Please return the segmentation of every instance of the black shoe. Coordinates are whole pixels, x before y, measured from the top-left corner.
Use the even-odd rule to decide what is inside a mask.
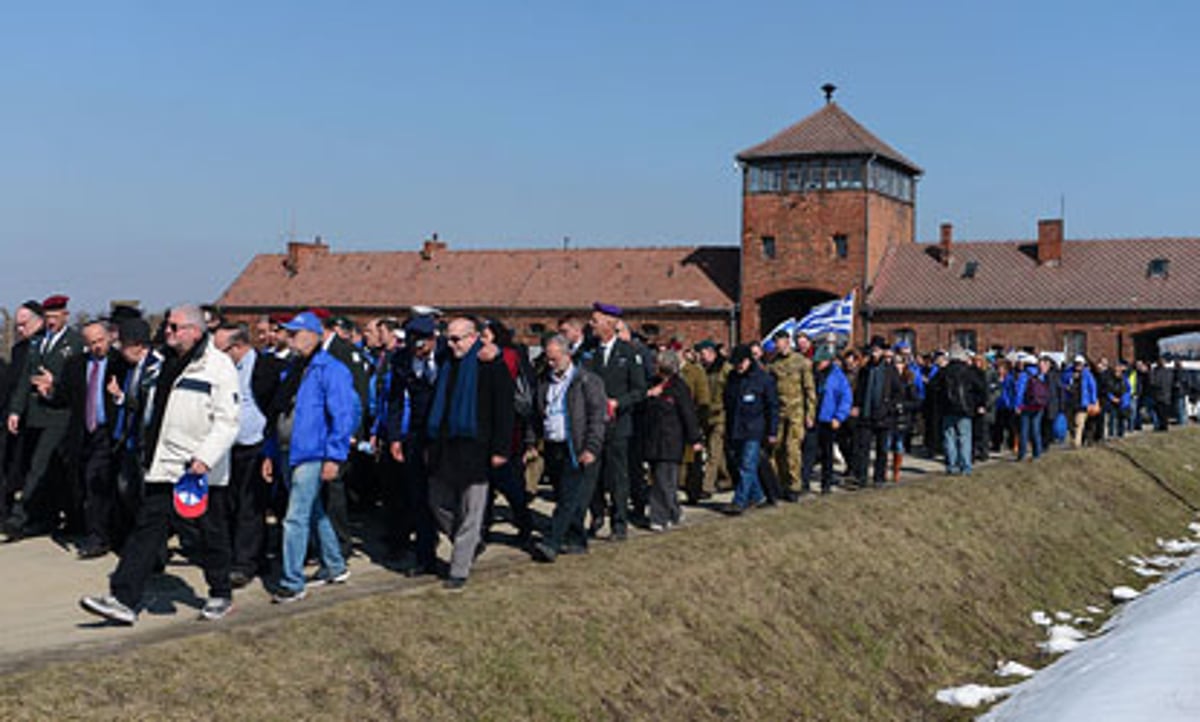
[[[783,496],[783,500],[789,503],[794,503],[798,502],[800,495],[796,492],[791,490],[787,490]]]
[[[557,556],[557,552],[550,546],[542,542],[538,542],[532,545],[531,554],[534,560],[543,563],[553,563]]]
[[[0,527],[0,533],[3,537],[2,541],[5,543],[13,543],[21,540],[26,536],[21,525],[15,523],[10,520],[5,522]]]
[[[449,591],[461,591],[465,586],[468,578],[462,577],[449,576],[443,583],[443,588]]]
[[[743,507],[731,502],[722,508],[722,512],[727,515],[734,516],[742,514],[745,510]]]
[[[610,537],[611,541],[619,542],[623,542],[627,540],[627,530],[623,528],[619,528],[614,530]]]
[[[99,558],[107,555],[110,550],[109,546],[101,543],[91,544],[80,547],[77,551],[77,558],[81,560],[87,560]]]
[[[253,579],[255,575],[240,571],[234,571],[229,574],[230,585],[232,589],[240,589],[246,587]]]
[[[573,544],[564,546],[559,550],[559,555],[585,555],[589,553],[589,547],[582,545],[577,545]]]

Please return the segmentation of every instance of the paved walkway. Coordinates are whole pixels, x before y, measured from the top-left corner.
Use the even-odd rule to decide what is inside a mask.
[[[72,547],[45,536],[0,546],[0,579],[6,580],[0,596],[0,618],[6,620],[0,629],[0,673],[58,659],[86,657],[133,645],[204,632],[223,626],[248,624],[379,592],[420,593],[437,588],[433,577],[407,578],[386,566],[381,527],[365,522],[359,530],[360,550],[350,562],[352,577],[346,586],[311,588],[307,599],[284,607],[271,604],[269,594],[260,581],[235,593],[235,610],[227,619],[213,623],[197,619],[206,589],[201,570],[175,555],[164,573],[153,578],[148,588],[145,608],[134,628],[113,626],[79,609],[78,600],[82,595],[107,593],[108,577],[118,561],[114,555],[87,561],[77,560]],[[502,542],[490,544],[476,566],[476,578],[518,564],[532,563],[526,553]],[[719,505],[731,499],[727,492],[700,507],[686,507],[685,527],[720,519]],[[940,464],[913,457],[905,460],[904,479],[941,471]],[[542,498],[534,502],[534,511],[548,518],[553,506]],[[512,528],[502,524],[494,530],[501,538],[511,535]],[[446,560],[450,548],[443,538],[439,555]],[[648,532],[634,529],[632,542]]]

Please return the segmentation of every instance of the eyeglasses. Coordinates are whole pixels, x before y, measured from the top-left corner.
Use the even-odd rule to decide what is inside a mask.
[[[457,344],[472,338],[472,335],[461,336],[453,335],[448,335],[447,339],[450,343]]]
[[[168,322],[166,325],[166,329],[168,332],[175,333],[179,332],[181,329],[186,328],[192,327],[195,325],[184,323]]]

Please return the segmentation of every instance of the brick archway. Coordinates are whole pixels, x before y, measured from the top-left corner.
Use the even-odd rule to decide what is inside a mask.
[[[1132,337],[1135,358],[1141,360],[1152,360],[1158,357],[1158,343],[1161,339],[1200,331],[1200,321],[1186,322],[1173,321],[1140,328]]]
[[[754,338],[759,338],[768,333],[779,323],[790,317],[801,318],[815,305],[839,298],[837,294],[818,289],[800,288],[780,291],[758,298],[758,311],[759,325]]]

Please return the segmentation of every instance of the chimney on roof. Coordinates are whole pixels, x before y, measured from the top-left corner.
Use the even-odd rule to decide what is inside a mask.
[[[950,262],[951,256],[953,237],[953,227],[951,223],[945,222],[940,225],[939,254],[939,260],[943,266],[948,266]]]
[[[329,247],[318,235],[312,243],[293,241],[287,243],[287,257],[284,262],[284,266],[290,276],[296,275],[300,270],[302,266],[307,264],[309,258],[328,255]]]
[[[447,244],[438,240],[438,235],[435,231],[430,239],[426,239],[423,244],[420,254],[422,259],[427,261],[432,259],[436,252],[446,250]]]
[[[833,94],[837,90],[837,86],[831,83],[826,83],[820,87],[825,96],[826,103],[828,104],[832,103]]]
[[[1039,219],[1038,224],[1037,249],[1037,259],[1039,266],[1059,266],[1062,259],[1062,250],[1064,235],[1064,221],[1060,219]]]

